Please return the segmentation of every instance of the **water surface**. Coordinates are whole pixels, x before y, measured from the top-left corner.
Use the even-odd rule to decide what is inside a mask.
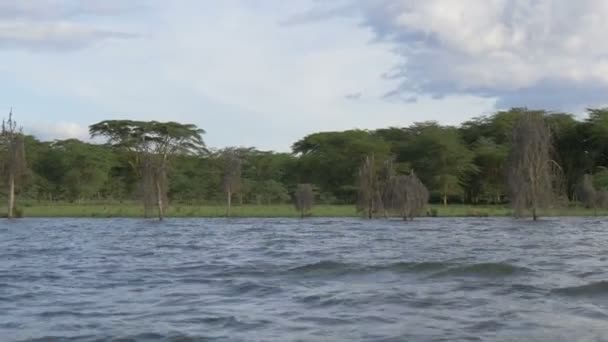
[[[30,219],[0,223],[0,341],[430,341],[608,341],[608,225],[604,220],[591,218],[549,219],[538,223],[505,219],[425,219],[413,222],[346,219],[283,220],[279,219],[172,219],[161,223],[134,219]]]

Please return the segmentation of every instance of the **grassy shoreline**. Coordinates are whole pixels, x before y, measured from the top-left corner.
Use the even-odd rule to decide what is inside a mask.
[[[137,203],[85,204],[60,203],[46,204],[28,203],[22,206],[24,217],[41,218],[82,218],[87,217],[110,218],[129,218],[143,217],[143,207]],[[429,205],[429,213],[433,212],[435,217],[505,217],[513,215],[511,209],[505,206],[479,205]],[[252,205],[236,206],[232,208],[231,217],[252,218],[295,218],[300,216],[291,205]],[[178,218],[216,218],[225,216],[225,207],[218,205],[185,205],[175,204],[169,208],[166,216]],[[318,205],[313,208],[311,217],[360,217],[353,205]],[[598,210],[596,214],[594,210],[578,207],[563,208],[548,210],[542,213],[542,216],[558,217],[563,216],[608,216],[608,210]]]

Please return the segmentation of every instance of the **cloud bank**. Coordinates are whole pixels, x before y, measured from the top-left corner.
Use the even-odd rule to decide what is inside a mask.
[[[54,0],[0,0],[0,47],[9,48],[22,48],[34,50],[42,49],[61,50],[82,48],[107,39],[123,39],[133,37],[133,34],[113,28],[105,28],[101,25],[95,23],[95,19],[101,16],[117,15],[133,9],[135,2],[129,4],[115,0],[100,1]]]
[[[607,104],[605,95],[608,90],[608,44],[603,43],[604,33],[608,31],[608,2],[601,0],[424,0],[381,0],[377,1],[347,0],[330,7],[325,3],[308,12],[292,18],[288,22],[298,24],[316,22],[338,17],[357,17],[362,25],[374,32],[376,41],[391,42],[402,63],[387,71],[386,77],[399,80],[401,84],[387,96],[411,99],[411,93],[431,95],[436,98],[464,94],[497,99],[497,107],[524,106],[536,106],[559,109],[575,109],[583,106]]]

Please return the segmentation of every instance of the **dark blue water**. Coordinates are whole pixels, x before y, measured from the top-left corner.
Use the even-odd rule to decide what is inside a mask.
[[[426,219],[415,222],[311,219],[307,220],[252,219],[244,220],[168,220],[162,223],[141,220],[29,219],[15,222],[0,221],[0,341],[408,341],[608,341],[608,222],[598,219],[553,219],[537,223],[507,219]]]

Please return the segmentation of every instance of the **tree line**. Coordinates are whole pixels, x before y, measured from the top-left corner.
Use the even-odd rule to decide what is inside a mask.
[[[406,127],[314,133],[294,142],[291,153],[264,151],[249,147],[208,148],[203,141],[204,131],[196,126],[171,122],[116,120],[103,121],[90,126],[90,134],[102,143],[94,143],[72,139],[45,142],[24,134],[11,115],[4,121],[0,135],[0,160],[4,183],[1,194],[9,201],[8,214],[15,217],[16,199],[46,202],[65,201],[69,202],[104,201],[114,202],[142,200],[148,217],[156,214],[161,218],[169,203],[210,204],[226,204],[228,215],[232,205],[296,203],[303,216],[309,212],[312,202],[327,204],[353,204],[366,216],[382,216],[392,212],[404,217],[421,215],[420,201],[427,200],[434,203],[511,204],[518,208],[532,209],[531,215],[535,216],[541,207],[578,202],[588,207],[599,208],[608,204],[608,108],[588,109],[586,119],[577,119],[572,114],[514,108],[469,120],[458,126],[448,126],[433,122],[416,123]]]

